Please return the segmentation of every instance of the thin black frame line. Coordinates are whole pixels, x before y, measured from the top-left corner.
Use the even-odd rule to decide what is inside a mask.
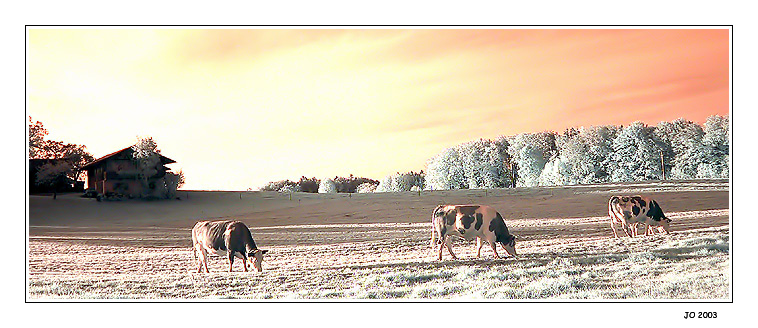
[[[94,300],[89,301],[61,299],[61,301],[52,301],[48,300],[32,301],[28,300],[28,250],[25,254],[25,288],[24,303],[82,303],[86,304],[95,303],[112,303],[116,304],[145,303],[276,303],[286,304],[291,303],[326,303],[330,304],[353,303],[379,304],[386,303],[489,303],[550,304],[659,304],[734,304],[734,251],[732,246],[734,238],[733,219],[733,211],[734,205],[732,185],[734,173],[734,157],[732,153],[733,140],[730,140],[730,175],[729,179],[730,213],[730,262],[732,270],[731,279],[731,292],[729,301],[625,301],[612,300],[606,301],[573,301],[569,302],[553,301],[542,301],[538,300],[532,301],[462,301],[448,300],[428,301],[424,300],[416,301],[373,300],[357,301],[312,301],[308,300],[298,301],[285,301],[241,300],[228,301],[216,300],[169,301],[136,299],[132,300],[118,301],[108,300],[104,301]],[[733,74],[734,68],[734,25],[728,25],[220,25],[224,26],[467,26],[471,27],[486,26],[617,26],[664,26],[671,27],[708,26],[729,27],[730,35],[730,58],[731,62],[730,81],[731,90],[730,95],[731,102],[730,111],[730,139],[733,138],[734,124],[733,114],[734,94],[734,78]],[[26,29],[31,26],[220,26],[218,25],[25,25],[25,67],[28,66],[27,59],[27,47]],[[27,197],[25,197],[25,213],[29,205],[28,164],[28,143],[25,149],[25,188]],[[27,119],[28,115],[27,90],[25,86],[25,112],[24,123],[28,134],[28,128]],[[26,249],[28,249],[29,237],[27,233],[29,221],[28,214],[25,221],[25,233]],[[25,85],[27,81],[27,74],[25,74]]]

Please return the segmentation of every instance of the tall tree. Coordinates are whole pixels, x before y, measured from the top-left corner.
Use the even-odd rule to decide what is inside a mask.
[[[729,118],[716,115],[708,117],[704,125],[704,133],[702,141],[704,161],[698,165],[698,178],[729,178],[729,158],[730,154],[729,145]]]
[[[539,183],[539,177],[544,169],[546,164],[557,154],[556,137],[556,133],[551,131],[534,133],[525,133],[517,135],[508,141],[510,145],[507,153],[512,157],[518,169],[517,175],[518,177],[517,186],[537,186]]]
[[[157,193],[158,197],[167,198],[172,198],[175,196],[177,189],[183,185],[185,180],[183,172],[174,173],[166,170],[161,160],[161,155],[157,144],[152,137],[140,137],[132,148],[132,159],[139,173],[138,175],[143,185],[143,193],[142,197],[154,197]],[[150,186],[154,183],[154,187]]]
[[[45,141],[45,136],[48,135],[48,131],[43,126],[42,122],[38,121],[34,122],[30,116],[28,116],[28,122],[29,144],[28,155],[30,159],[40,158],[38,154],[43,145]]]
[[[28,117],[29,145],[29,159],[44,159],[55,160],[42,166],[38,172],[36,183],[40,185],[54,186],[58,187],[84,178],[83,166],[95,159],[90,153],[86,151],[86,146],[66,143],[60,141],[46,140],[48,132],[40,121],[33,121],[30,116]]]
[[[663,153],[665,166],[668,172],[666,176],[676,179],[683,179],[694,178],[697,174],[697,170],[698,164],[702,162],[702,140],[704,132],[701,126],[693,122],[680,118],[671,122],[660,122],[653,133],[660,142],[660,146]]]
[[[622,129],[614,140],[612,145],[613,151],[607,164],[611,170],[611,181],[615,182],[660,179],[662,176],[662,171],[660,163],[660,148],[655,142],[652,136],[653,128],[649,127],[645,124],[637,121]]]

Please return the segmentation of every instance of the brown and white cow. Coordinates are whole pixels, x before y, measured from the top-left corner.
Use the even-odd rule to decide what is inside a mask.
[[[515,243],[516,237],[510,234],[501,215],[491,207],[484,205],[439,205],[432,213],[432,247],[435,247],[435,237],[437,238],[436,242],[439,246],[438,251],[438,260],[442,260],[443,246],[446,246],[453,259],[457,259],[451,247],[451,237],[455,236],[470,241],[477,237],[477,257],[480,257],[482,247],[485,241],[489,244],[495,254],[496,258],[499,258],[496,247],[497,242],[501,244],[508,254],[516,257]]]
[[[638,225],[645,223],[645,235],[648,235],[656,229],[661,229],[668,234],[671,220],[666,218],[658,203],[653,198],[637,195],[632,196],[612,196],[609,200],[609,211],[610,223],[615,238],[619,238],[614,225],[619,222],[627,236],[632,237],[637,236]]]
[[[192,230],[193,250],[194,257],[199,260],[197,273],[201,272],[203,265],[207,274],[209,271],[207,265],[207,253],[214,253],[220,256],[227,256],[229,260],[229,272],[232,272],[232,265],[235,257],[240,257],[243,261],[244,272],[248,272],[247,259],[251,257],[254,266],[258,272],[262,271],[263,254],[267,253],[267,250],[258,249],[253,239],[249,229],[244,223],[237,221],[202,221],[195,224]],[[198,259],[197,254],[198,250],[202,256]]]

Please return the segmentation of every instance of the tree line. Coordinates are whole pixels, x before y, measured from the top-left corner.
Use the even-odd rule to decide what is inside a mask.
[[[655,126],[649,126],[641,122],[635,122],[627,126],[594,126],[587,128],[570,128],[560,134],[552,131],[520,134],[506,137],[502,136],[494,140],[480,139],[446,149],[428,160],[425,189],[465,189],[568,185],[613,182],[621,182],[666,179],[708,179],[729,177],[729,119],[722,116],[710,116],[703,126],[682,118],[669,122],[662,122]]]
[[[391,192],[423,190],[475,189],[565,185],[669,179],[709,179],[729,177],[729,117],[716,115],[708,117],[703,126],[682,118],[652,126],[638,121],[625,126],[612,125],[570,128],[561,133],[546,131],[470,141],[445,149],[428,160],[426,164],[426,171],[391,174],[380,181],[363,178],[307,179],[303,177],[298,183],[287,180],[270,183],[259,189],[271,191],[338,192]],[[362,179],[346,187],[345,180],[352,181]]]
[[[299,181],[284,180],[269,182],[259,188],[259,190],[264,191],[293,192],[322,193],[345,193],[368,192],[373,192],[380,183],[379,181],[367,178],[360,177],[356,177],[351,174],[347,177],[340,177],[320,179],[314,178],[309,178],[302,176]]]

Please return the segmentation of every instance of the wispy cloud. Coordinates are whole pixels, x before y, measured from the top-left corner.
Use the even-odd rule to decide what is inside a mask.
[[[534,131],[556,130],[585,125],[625,124],[638,119],[651,124],[680,117],[702,122],[708,115],[728,113],[729,30],[595,30],[535,29],[403,30],[384,29],[352,30],[106,29],[51,30],[33,29],[29,31],[28,68],[28,109],[33,118],[44,122],[53,138],[86,145],[97,157],[133,141],[136,135],[151,135],[188,175],[187,188],[245,189],[274,179],[355,174],[377,178],[396,171],[421,170],[426,160],[445,147],[470,140]],[[240,177],[231,181],[220,181],[218,171],[231,165]]]

